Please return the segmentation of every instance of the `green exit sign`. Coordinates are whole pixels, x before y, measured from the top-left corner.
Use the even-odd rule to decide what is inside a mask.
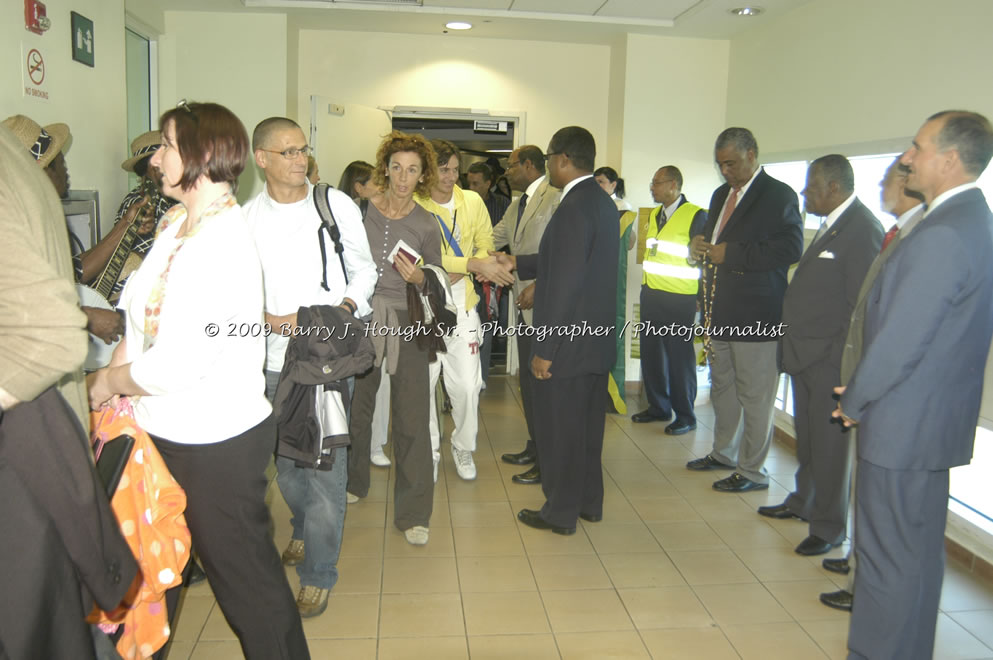
[[[75,12],[71,12],[72,44],[72,58],[77,61],[94,68],[94,61],[95,42],[93,21]]]

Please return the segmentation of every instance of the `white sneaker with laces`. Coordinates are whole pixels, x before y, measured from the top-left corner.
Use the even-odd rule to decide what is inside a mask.
[[[404,534],[407,542],[413,545],[426,545],[429,538],[429,531],[427,527],[421,526],[415,526],[404,531]]]
[[[452,453],[455,463],[458,476],[464,480],[470,481],[476,479],[477,473],[476,467],[474,463],[472,452],[467,450],[461,450],[453,446]]]
[[[380,448],[378,451],[372,451],[370,459],[372,464],[381,467],[387,467],[391,465],[391,461]]]

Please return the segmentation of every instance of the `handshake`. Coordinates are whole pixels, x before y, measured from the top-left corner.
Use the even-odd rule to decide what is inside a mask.
[[[468,269],[479,282],[491,282],[503,286],[513,284],[514,278],[513,271],[516,267],[516,258],[503,252],[489,251],[489,256],[482,258],[469,258]]]

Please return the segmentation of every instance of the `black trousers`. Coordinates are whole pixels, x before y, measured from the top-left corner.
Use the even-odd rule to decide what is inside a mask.
[[[840,381],[839,366],[831,364],[828,359],[813,364],[799,374],[792,375],[791,379],[794,396],[794,420],[798,466],[795,476],[795,489],[784,501],[790,511],[810,521],[809,526],[810,534],[833,543],[840,543],[845,539],[851,486],[852,458],[852,434],[843,434],[841,425],[831,422],[831,414],[837,405],[832,397],[833,389]]]
[[[536,434],[534,419],[534,405],[533,401],[535,380],[531,371],[530,362],[531,362],[533,337],[517,334],[517,340],[519,359],[519,379],[523,410],[529,436],[526,445],[526,449],[537,453]],[[540,468],[539,459],[536,457],[535,466]]]
[[[640,336],[641,368],[649,408],[655,415],[667,417],[674,412],[676,419],[692,424],[696,422],[694,406],[697,391],[696,354],[692,334],[687,330],[693,326],[696,309],[696,296],[666,292],[642,286],[640,297],[641,321],[651,323],[651,329],[643,331]],[[676,331],[686,327],[687,334],[680,336],[671,330],[673,323]]]
[[[433,505],[433,462],[429,429],[429,395],[428,354],[417,347],[416,342],[401,338],[396,373],[391,376],[391,408],[393,421],[390,438],[393,445],[395,482],[394,495],[395,526],[402,531],[415,526],[429,526]],[[372,419],[375,408],[375,399],[381,379],[381,368],[376,367],[356,379],[352,403],[350,425],[351,444],[348,454],[348,492],[361,497],[367,497],[370,485],[370,448]],[[402,313],[401,322],[406,326],[406,313]]]
[[[546,502],[541,510],[542,517],[551,524],[563,527],[575,527],[579,513],[602,516],[603,498],[603,484],[601,460],[605,419],[607,374],[592,374],[568,378],[554,378],[534,382],[534,402],[536,439],[541,458],[541,483]]]
[[[277,550],[270,535],[270,515],[264,500],[267,482],[264,472],[274,451],[275,418],[271,416],[247,431],[226,441],[204,445],[182,444],[151,436],[170,471],[187,495],[186,519],[199,557],[222,612],[239,639],[245,658],[265,660],[279,659],[296,660],[310,657],[299,614]],[[180,586],[166,592],[171,622],[178,600]]]

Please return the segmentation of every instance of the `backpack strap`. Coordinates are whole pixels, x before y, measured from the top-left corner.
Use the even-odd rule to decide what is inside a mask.
[[[344,247],[341,241],[341,236],[328,201],[329,183],[319,183],[314,186],[313,193],[314,202],[322,221],[318,231],[318,237],[322,258],[322,287],[325,291],[329,291],[327,280],[327,258],[325,245],[320,233],[326,231],[332,240],[341,265],[342,272],[347,286],[349,280],[343,256]]]

